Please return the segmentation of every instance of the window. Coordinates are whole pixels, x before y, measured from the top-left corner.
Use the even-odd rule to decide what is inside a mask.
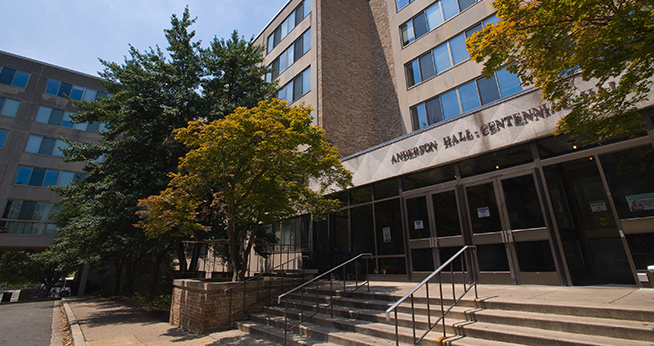
[[[45,93],[61,97],[65,97],[70,96],[72,99],[80,101],[82,100],[87,101],[92,101],[104,97],[111,96],[107,94],[107,93],[84,87],[67,83],[53,79],[49,79],[48,83],[46,87]]]
[[[75,113],[70,112],[43,106],[40,106],[36,116],[35,121],[37,122],[60,126],[96,133],[100,130],[104,129],[104,126],[100,122],[86,123],[74,124],[69,116]]]
[[[266,74],[266,81],[270,82],[275,79],[284,71],[303,56],[310,48],[310,28],[287,49],[268,66],[273,70]]]
[[[421,12],[410,20],[404,23],[400,27],[401,38],[403,46],[407,45],[451,18],[455,15],[474,4],[476,0],[442,0],[435,3]],[[412,2],[407,0],[397,0],[398,10]]]
[[[272,34],[268,36],[267,53],[269,53],[289,34],[311,11],[310,0],[302,1],[288,17],[274,30]]]
[[[495,73],[491,78],[487,79],[483,76],[411,108],[410,111],[413,131],[475,109],[499,99],[507,97],[522,90],[518,76],[510,73],[504,69]]]
[[[12,234],[53,235],[58,235],[55,222],[48,219],[50,214],[59,208],[53,207],[51,203],[45,202],[22,200],[8,200],[0,221],[0,226],[6,227],[7,233]]]
[[[67,144],[63,140],[45,137],[34,135],[30,135],[24,152],[36,153],[48,155],[60,156],[62,157],[64,156],[60,149],[61,148],[66,148]]]
[[[296,101],[305,94],[309,92],[311,87],[311,80],[310,78],[311,68],[309,67],[302,72],[297,76],[290,82],[285,85],[278,93],[277,98],[281,100],[287,101],[288,103],[292,103]]]
[[[12,69],[5,67],[0,66],[0,83],[4,84],[11,85],[22,88],[25,88],[28,82],[30,75],[30,73],[25,72]]]
[[[396,0],[397,10],[398,11],[405,7],[406,6],[410,3],[414,1],[415,0]]]
[[[9,132],[8,130],[0,129],[0,149],[3,148],[7,138]]]
[[[44,187],[51,186],[69,186],[72,182],[83,178],[85,174],[48,169],[24,166],[19,166],[13,184],[20,185],[24,185]]]
[[[0,115],[9,116],[9,117],[13,117],[15,116],[17,111],[20,104],[20,101],[10,99],[0,98]]]

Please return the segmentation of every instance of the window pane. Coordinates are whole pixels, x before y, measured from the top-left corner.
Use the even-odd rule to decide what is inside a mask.
[[[418,38],[420,37],[429,31],[424,13],[421,13],[421,14],[414,18],[413,20],[413,24],[415,33],[415,37]]]
[[[88,125],[85,121],[84,123],[76,124],[74,125],[74,129],[84,131],[86,131]]]
[[[304,1],[303,4],[304,16],[306,17],[311,11],[311,2],[310,0],[308,1]]]
[[[6,130],[0,129],[0,148],[3,148],[6,141],[8,135],[8,131]]]
[[[13,184],[23,185],[27,185],[29,181],[32,171],[32,167],[20,166],[19,165]]]
[[[56,95],[57,95],[61,82],[57,80],[51,79],[49,79],[48,84],[45,91],[47,94]]]
[[[279,69],[280,73],[286,70],[287,64],[287,54],[288,50],[286,51],[284,51],[279,57]]]
[[[61,125],[62,126],[70,128],[73,128],[74,126],[74,125],[71,120],[70,115],[75,113],[69,112],[64,112],[64,114]]]
[[[435,71],[434,66],[433,57],[431,53],[429,53],[419,58],[420,61],[421,77],[422,80],[425,80],[435,75]]]
[[[272,80],[276,79],[279,75],[280,71],[279,66],[279,58],[276,58],[271,65],[272,72],[271,73],[271,78]]]
[[[425,10],[425,14],[427,19],[428,29],[432,30],[443,22],[442,16],[440,8],[440,2],[436,2],[436,3]]]
[[[401,34],[403,45],[405,45],[409,43],[414,41],[415,39],[412,22],[408,20],[408,22],[400,26]]]
[[[303,76],[301,73],[301,75],[295,78],[293,84],[293,97],[292,101],[294,102],[295,101],[302,96],[302,88]]]
[[[67,148],[68,146],[63,140],[59,139],[58,138],[55,142],[55,147],[52,154],[56,156],[59,156],[63,157],[64,155],[62,151],[60,150],[63,148]]]
[[[509,72],[505,68],[496,72],[496,75],[500,89],[501,95],[503,97],[507,97],[520,91],[522,91],[522,87],[520,84],[520,80],[518,76]]]
[[[37,202],[31,201],[23,201],[18,218],[20,220],[31,220],[35,210]]]
[[[3,214],[2,218],[7,219],[17,219],[22,205],[23,200],[8,200],[7,203],[5,210]]]
[[[491,79],[481,78],[477,79],[477,83],[481,99],[482,106],[499,99],[500,96],[495,77],[489,78]]]
[[[10,85],[12,83],[16,70],[4,67],[0,73],[0,83]]]
[[[50,223],[51,224],[47,224],[46,233],[44,234],[48,235],[52,235],[57,236],[58,234],[57,228],[56,224]]]
[[[387,201],[375,203],[375,222],[377,237],[377,247],[379,255],[404,254],[404,241],[401,211],[400,200],[397,198]],[[370,242],[375,238],[365,239],[365,242]]]
[[[465,31],[466,35],[467,38],[471,37],[474,33],[481,30],[482,29],[482,25],[481,23]]]
[[[57,184],[60,172],[59,170],[54,170],[48,169],[43,183],[43,186],[56,186]]]
[[[16,71],[16,74],[13,81],[13,85],[18,87],[25,88],[28,82],[30,75],[29,73],[22,71]]]
[[[476,85],[474,81],[460,87],[459,92],[461,100],[461,104],[464,112],[480,107],[480,103]]]
[[[465,46],[465,39],[466,39],[464,34],[460,34],[449,41],[450,47],[452,52],[452,56],[454,65],[455,65],[469,58],[469,54]]]
[[[38,153],[43,137],[34,135],[30,135],[25,149],[25,152]]]
[[[48,123],[52,110],[53,109],[48,107],[40,106],[35,119],[36,122],[47,123]]]
[[[53,152],[55,143],[55,139],[51,138],[43,137],[38,153],[42,154],[51,155]]]
[[[107,97],[107,93],[99,91],[98,91],[96,95],[96,99]]]
[[[49,119],[48,123],[50,124],[57,125],[61,125],[64,113],[64,111],[63,110],[53,109],[51,113],[50,119]]]
[[[33,220],[38,221],[46,221],[48,217],[48,215],[50,211],[50,203],[44,202],[38,202],[36,205],[35,212],[34,210]]]
[[[70,93],[72,89],[72,84],[62,82],[58,92],[57,95],[57,96],[64,97],[70,95]]]
[[[11,116],[9,117],[14,117],[17,111],[20,104],[20,101],[8,99],[5,99],[4,104],[2,108],[2,113],[1,111],[0,115]]]
[[[446,21],[458,13],[459,13],[459,10],[458,5],[456,0],[442,0],[441,2],[443,9],[444,18]]]
[[[97,133],[97,132],[99,128],[99,122],[93,122],[89,124],[88,123],[87,130],[88,132],[92,132]]]
[[[293,57],[292,62],[296,62],[304,53],[303,47],[303,43],[304,35],[297,40],[295,42],[291,48],[289,48],[293,50]]]
[[[97,93],[97,91],[96,90],[87,88],[84,94],[83,100],[86,101],[91,101],[95,100]]]
[[[294,12],[291,16],[294,16],[294,20],[296,27],[301,22],[304,17],[304,2],[301,2],[296,8]]]
[[[436,67],[436,73],[440,73],[451,66],[450,56],[447,44],[444,44],[438,47],[437,47],[432,51]]]
[[[283,22],[282,21],[281,28],[281,33],[282,37],[285,37],[287,35],[288,31],[288,19]]]
[[[45,177],[46,169],[38,168],[33,168],[31,177],[30,178],[28,185],[33,186],[42,186]]]
[[[486,19],[482,22],[484,26],[490,23],[497,24],[499,22],[499,18],[494,15],[492,15],[492,16]]]
[[[296,22],[295,17],[295,13],[294,13],[290,15],[289,14],[288,21],[288,33],[289,33],[295,28]]]
[[[413,125],[413,129],[414,131],[424,127],[428,126],[427,118],[425,109],[425,105],[426,104],[423,103],[411,108],[412,121]]]
[[[467,8],[473,5],[476,1],[477,0],[458,0],[459,4],[461,11],[462,11]]]
[[[70,95],[72,99],[80,101],[82,100],[82,98],[84,91],[84,87],[78,86],[79,85],[74,85],[73,87]]]
[[[461,113],[459,106],[458,99],[455,89],[451,91],[446,93],[440,96],[442,104],[444,118],[447,119],[457,115]]]
[[[307,93],[311,90],[311,70],[312,69],[308,68],[303,72],[302,91],[302,95],[303,95]]]
[[[310,49],[311,43],[311,29],[307,30],[303,36],[303,45],[302,54],[304,54]]]
[[[438,97],[426,102],[426,107],[429,124],[434,124],[443,120],[444,120],[441,107],[440,99]]]
[[[61,174],[59,181],[58,186],[68,186],[74,178],[74,174],[75,173],[71,172],[62,171]]]
[[[419,65],[418,60],[415,60],[405,65],[405,70],[407,82],[407,87],[410,87],[420,82]]]
[[[397,8],[398,11],[404,7],[409,4],[409,0],[396,0]]]
[[[270,52],[274,47],[274,33],[268,37],[268,41],[267,52],[270,53]]]

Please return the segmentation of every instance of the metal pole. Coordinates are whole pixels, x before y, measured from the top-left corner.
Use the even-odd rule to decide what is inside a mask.
[[[443,336],[444,338],[446,334],[445,325],[445,316],[443,302],[443,296],[442,283],[442,279],[441,272],[438,273],[440,297],[441,309],[441,314],[442,318],[441,319],[443,326]]]
[[[429,287],[429,282],[426,282],[425,286],[426,288],[427,307],[428,323],[428,328],[431,328],[431,323],[430,310],[430,306]]]
[[[370,292],[370,281],[368,276],[369,274],[369,262],[370,261],[366,260],[366,279],[368,288],[368,292]]]
[[[416,336],[415,317],[414,298],[413,293],[411,296],[411,308],[412,316],[413,334],[413,342],[415,345],[416,340]]]
[[[397,309],[394,310],[395,323],[396,341],[396,345],[400,346],[399,345],[399,335],[398,324],[397,313]]]

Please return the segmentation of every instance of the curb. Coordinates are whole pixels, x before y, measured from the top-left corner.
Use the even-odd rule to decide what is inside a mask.
[[[68,321],[69,327],[70,332],[71,342],[73,346],[88,346],[88,344],[84,337],[80,326],[73,312],[68,303],[67,299],[62,299],[64,309],[67,321]]]

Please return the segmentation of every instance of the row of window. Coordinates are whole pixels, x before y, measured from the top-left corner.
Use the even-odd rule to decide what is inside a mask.
[[[400,26],[400,33],[403,46],[408,44],[430,31],[460,12],[476,3],[476,0],[440,0],[419,13],[419,14]]]
[[[0,129],[0,149],[2,149],[3,148],[7,138],[9,132],[8,130]]]
[[[409,62],[405,65],[405,70],[407,85],[409,87],[428,79],[441,72],[470,58],[470,57],[465,45],[466,38],[470,37],[474,33],[480,30],[484,26],[489,23],[497,23],[497,17],[492,16],[455,37],[440,45],[416,59]]]
[[[295,9],[275,30],[268,38],[267,51],[269,53],[289,34],[311,11],[311,4],[310,0],[306,0],[301,2]]]
[[[44,187],[51,186],[68,186],[74,181],[76,181],[84,177],[84,174],[72,172],[25,166],[19,166],[13,183],[19,185],[24,185]]]
[[[43,106],[40,106],[35,121],[37,122],[50,124],[85,131],[97,133],[99,131],[104,129],[104,125],[98,122],[73,124],[69,116],[75,113],[70,112]]]
[[[278,93],[277,98],[281,100],[286,101],[290,104],[298,100],[302,96],[310,91],[311,87],[311,68],[309,67],[299,74],[292,80],[283,87],[281,89]]]
[[[57,80],[53,79],[49,79],[46,89],[45,93],[57,96],[64,97],[68,96],[74,100],[83,101],[91,101],[108,96],[107,93],[84,87],[67,83]]]
[[[57,235],[57,229],[55,222],[48,222],[50,214],[60,208],[54,207],[51,203],[23,200],[8,200],[0,224],[0,228],[5,227],[7,233],[14,234],[53,235]]]
[[[60,149],[68,146],[63,140],[46,137],[35,135],[30,135],[25,149],[25,152],[35,153],[47,155],[51,155],[63,157],[63,153]]]
[[[309,51],[311,45],[310,40],[311,30],[309,29],[278,57],[269,66],[273,70],[266,74],[266,81],[270,82],[275,79],[284,71],[303,56],[307,52]]]
[[[489,79],[482,77],[472,81],[429,100],[410,108],[413,131],[425,127],[466,112],[499,99],[507,97],[522,90],[520,80],[517,75],[509,73],[506,68],[497,72]]]
[[[0,98],[0,115],[14,117],[17,111],[20,104],[20,101],[9,99],[4,98]]]
[[[25,88],[27,84],[30,77],[30,73],[22,71],[11,69],[6,67],[0,66],[0,83],[8,85],[11,85],[22,88]]]

